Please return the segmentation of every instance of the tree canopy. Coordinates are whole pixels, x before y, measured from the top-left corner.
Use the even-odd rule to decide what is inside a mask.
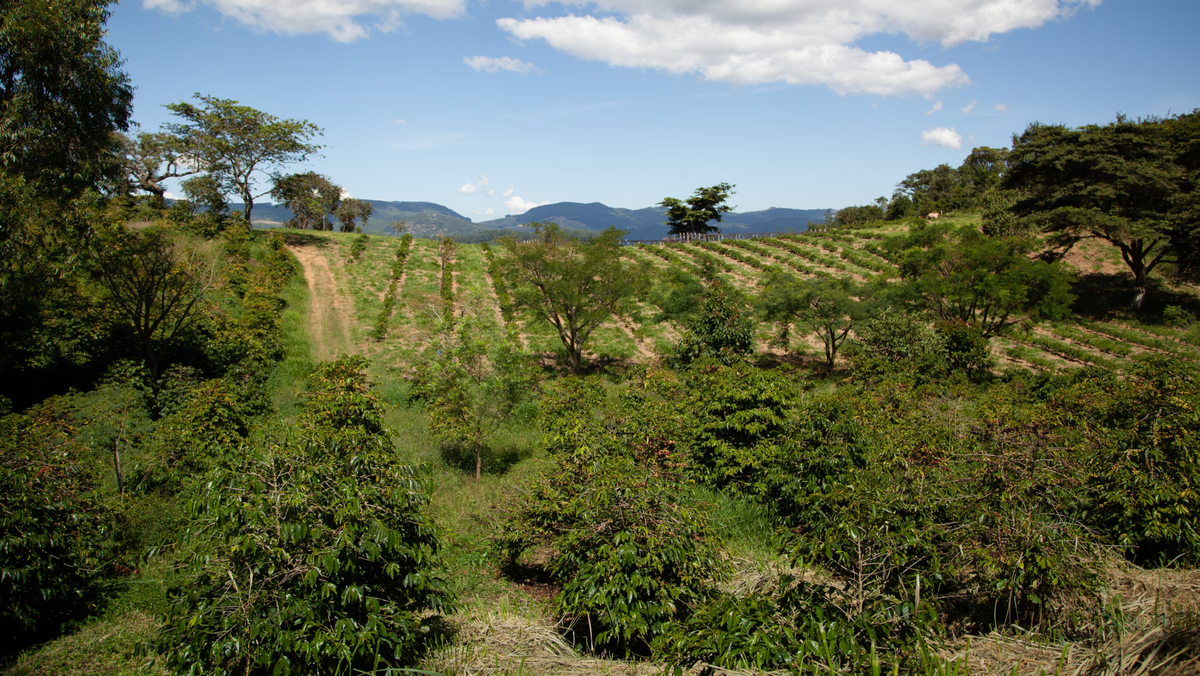
[[[1140,309],[1146,294],[1149,274],[1171,253],[1173,236],[1181,229],[1179,219],[1186,211],[1187,195],[1195,195],[1195,185],[1189,186],[1186,165],[1189,143],[1196,143],[1196,125],[1192,124],[1193,133],[1170,137],[1164,120],[1153,118],[1137,121],[1121,117],[1109,124],[1070,128],[1060,125],[1033,124],[1015,138],[1003,186],[1023,191],[1011,209],[1022,221],[1051,235],[1051,242],[1066,250],[1084,238],[1102,239],[1117,247],[1134,277],[1135,294],[1132,305]],[[1178,129],[1197,112],[1180,119]]]
[[[759,302],[766,319],[777,323],[781,328],[781,337],[786,347],[791,324],[799,324],[818,336],[824,345],[827,371],[833,370],[837,353],[857,321],[865,316],[867,307],[858,298],[861,291],[851,278],[801,280],[789,273],[777,270],[766,275]]]
[[[941,224],[916,225],[907,236],[895,239],[890,245],[899,252],[899,263],[904,283],[898,290],[944,321],[957,321],[976,327],[987,337],[1000,334],[1013,325],[1024,321],[1054,318],[1065,312],[1074,298],[1069,289],[1069,277],[1058,264],[1030,259],[1031,242],[1015,238],[988,238],[970,225],[959,228]]]
[[[168,179],[192,176],[200,171],[192,155],[192,150],[187,143],[187,139],[163,132],[139,132],[135,135],[119,134],[120,152],[126,167],[130,187],[150,193],[156,203],[160,205],[164,204],[166,189],[161,183]]]
[[[308,230],[332,230],[329,216],[335,213],[341,201],[342,188],[323,176],[314,172],[288,175],[277,180],[271,192],[272,197],[287,206],[294,216],[285,224],[289,227]]]
[[[595,329],[610,317],[628,314],[633,308],[632,302],[645,283],[645,276],[623,261],[620,244],[622,233],[611,227],[586,242],[567,236],[556,223],[530,223],[536,233],[535,239],[522,242],[511,236],[500,239],[506,255],[501,262],[501,269],[511,288],[515,307],[526,309],[537,318],[548,322],[554,327],[567,353],[567,364],[575,373],[582,369],[584,347]]]
[[[713,221],[721,222],[723,214],[734,210],[726,202],[733,193],[734,184],[720,183],[714,186],[698,188],[693,195],[685,200],[667,197],[657,205],[666,209],[667,223],[670,227],[669,235],[720,233],[720,228],[709,223]]]
[[[70,198],[120,170],[111,153],[113,131],[128,129],[134,91],[116,50],[104,43],[104,25],[110,14],[107,0],[25,0],[5,3],[0,16],[0,164],[5,172],[41,186],[42,194]]]
[[[167,105],[167,109],[184,121],[166,125],[167,131],[191,143],[198,159],[205,169],[220,180],[226,190],[239,196],[244,205],[244,218],[250,223],[254,199],[270,194],[271,190],[256,193],[254,187],[258,174],[270,172],[288,164],[303,161],[322,147],[309,141],[323,132],[318,126],[305,120],[281,119],[248,106],[239,105],[237,101],[198,94],[194,96],[200,105],[182,102]]]

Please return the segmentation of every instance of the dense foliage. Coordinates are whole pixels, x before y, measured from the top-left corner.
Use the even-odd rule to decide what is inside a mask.
[[[396,464],[380,419],[381,407],[360,371],[362,358],[347,358],[318,368],[298,439],[275,432],[255,448],[228,458],[205,478],[203,491],[189,503],[189,524],[180,542],[191,573],[185,585],[175,591],[160,642],[170,664],[181,671],[200,673],[335,673],[402,665],[412,660],[420,633],[420,612],[445,607],[448,598],[438,572],[439,539],[423,512],[429,488],[421,469]]]

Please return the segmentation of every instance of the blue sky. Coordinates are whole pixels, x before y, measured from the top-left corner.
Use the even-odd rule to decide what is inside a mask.
[[[324,128],[322,155],[295,169],[323,172],[357,198],[439,202],[479,222],[548,202],[581,201],[636,209],[722,181],[736,184],[737,209],[841,207],[888,195],[906,174],[943,163],[958,165],[975,145],[1004,146],[1032,121],[1073,125],[1109,122],[1118,112],[1137,117],[1200,109],[1200,2],[1189,0],[609,0],[597,3],[448,0],[127,0],[113,8],[108,41],[121,52],[136,88],[135,119],[148,131],[171,119],[163,106],[202,93],[241,102],[281,117],[306,119]]]

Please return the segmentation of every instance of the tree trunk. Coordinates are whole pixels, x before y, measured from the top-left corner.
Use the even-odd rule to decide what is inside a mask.
[[[475,478],[478,483],[481,479],[482,459],[482,446],[480,443],[476,443],[476,469]]]
[[[1135,271],[1135,294],[1131,305],[1134,310],[1138,311],[1142,310],[1145,298],[1147,294],[1148,281],[1146,271],[1144,269]]]
[[[114,440],[114,446],[113,450],[116,478],[118,486],[118,493],[123,495],[124,491],[123,486],[123,480],[120,461],[119,450],[119,440]]]

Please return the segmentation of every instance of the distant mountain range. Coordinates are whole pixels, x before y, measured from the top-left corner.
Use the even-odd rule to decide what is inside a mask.
[[[429,202],[396,202],[369,200],[375,210],[368,223],[366,232],[387,234],[391,232],[390,222],[400,220],[407,221],[410,231],[416,236],[448,235],[476,240],[489,239],[488,235],[501,230],[518,230],[533,222],[554,222],[567,229],[599,231],[611,226],[626,232],[626,238],[634,240],[656,240],[666,236],[665,210],[656,206],[635,210],[610,207],[601,203],[587,203],[563,202],[538,206],[519,216],[512,216],[476,223],[446,207]],[[761,211],[725,214],[719,226],[723,232],[803,232],[810,222],[823,223],[826,209],[769,208]],[[256,225],[265,226],[279,224],[291,218],[292,214],[285,206],[265,203],[255,203],[252,216]],[[230,205],[234,211],[240,210],[240,205]]]

